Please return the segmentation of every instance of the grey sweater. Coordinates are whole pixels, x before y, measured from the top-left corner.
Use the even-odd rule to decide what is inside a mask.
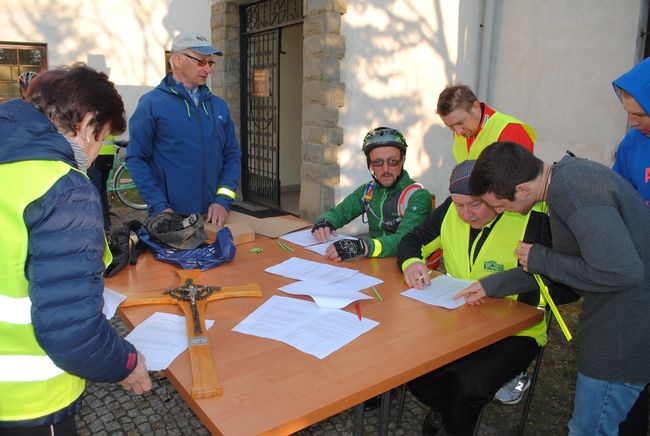
[[[530,273],[539,273],[573,288],[582,295],[584,301],[579,321],[578,334],[579,345],[578,370],[585,375],[597,379],[619,382],[650,383],[650,210],[644,204],[640,196],[628,182],[605,166],[587,160],[566,156],[554,166],[547,195],[547,202],[553,242],[553,249],[534,244],[529,254],[528,269]],[[480,281],[489,296],[503,296],[505,290],[497,274]]]

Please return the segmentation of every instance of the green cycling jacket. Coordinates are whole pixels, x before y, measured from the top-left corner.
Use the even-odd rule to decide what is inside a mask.
[[[430,192],[416,184],[410,177],[407,171],[403,170],[402,174],[395,186],[389,189],[384,187],[377,183],[373,184],[371,196],[366,192],[369,182],[360,186],[343,200],[339,205],[319,216],[316,222],[325,219],[338,229],[363,214],[367,217],[370,239],[366,239],[368,246],[368,257],[386,257],[396,255],[398,245],[402,237],[411,230],[419,226],[429,215],[432,209],[432,196]],[[364,202],[364,196],[370,196],[369,202]],[[402,197],[402,214],[400,210],[400,197]]]

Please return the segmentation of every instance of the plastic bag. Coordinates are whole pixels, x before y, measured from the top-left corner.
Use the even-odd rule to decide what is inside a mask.
[[[181,250],[164,247],[153,240],[145,228],[146,227],[142,227],[137,234],[141,242],[147,245],[152,252],[155,259],[180,266],[184,269],[196,269],[205,270],[213,268],[225,262],[231,261],[234,257],[236,253],[236,247],[234,243],[230,229],[226,227],[217,232],[215,241],[212,243],[203,243],[194,249]]]

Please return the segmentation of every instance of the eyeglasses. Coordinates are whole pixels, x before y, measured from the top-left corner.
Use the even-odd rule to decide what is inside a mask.
[[[372,167],[376,168],[380,168],[384,166],[384,163],[387,163],[389,167],[395,167],[399,165],[402,161],[402,159],[389,158],[386,160],[382,159],[378,159],[371,161],[371,163]]]
[[[181,54],[197,62],[198,67],[203,67],[207,65],[211,68],[214,66],[215,62],[211,59],[199,59],[183,52]]]

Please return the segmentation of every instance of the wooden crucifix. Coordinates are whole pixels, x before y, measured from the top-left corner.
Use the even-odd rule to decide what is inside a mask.
[[[178,304],[185,315],[192,375],[192,398],[207,398],[222,395],[223,390],[218,381],[205,324],[205,309],[208,302],[222,299],[240,297],[262,297],[261,289],[258,284],[215,287],[198,284],[200,272],[199,270],[177,270],[180,281],[179,287],[169,290],[127,294],[127,299],[121,303],[120,308],[151,304]]]

